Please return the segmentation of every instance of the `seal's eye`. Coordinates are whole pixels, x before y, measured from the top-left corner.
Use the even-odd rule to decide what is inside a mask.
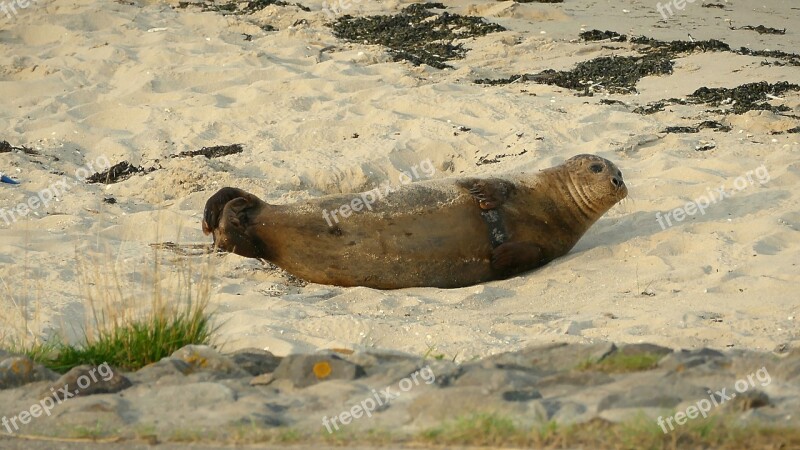
[[[590,170],[595,173],[599,173],[603,171],[603,165],[599,164],[594,164],[590,166]]]

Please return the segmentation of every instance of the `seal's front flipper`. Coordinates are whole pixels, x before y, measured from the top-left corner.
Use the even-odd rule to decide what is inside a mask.
[[[503,275],[507,276],[526,271],[542,265],[544,261],[543,253],[541,247],[529,242],[505,242],[495,248],[492,252],[491,263],[491,267],[496,271]]]
[[[221,189],[209,198],[205,206],[202,224],[202,228],[205,235],[211,234],[218,228],[222,213],[227,203],[237,198],[251,196],[252,195],[240,189],[230,187],[226,187]]]
[[[509,197],[516,187],[512,183],[498,178],[482,179],[468,178],[456,181],[458,186],[467,190],[472,196],[482,210],[489,210],[497,208],[503,204]]]

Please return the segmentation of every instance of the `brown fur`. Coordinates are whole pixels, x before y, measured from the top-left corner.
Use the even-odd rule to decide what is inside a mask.
[[[505,277],[533,269],[567,253],[594,222],[628,193],[620,172],[611,161],[592,155],[579,155],[558,166],[535,173],[514,175],[499,179],[442,179],[407,185],[372,204],[371,211],[364,209],[329,225],[321,212],[335,210],[361,196],[357,194],[332,195],[288,205],[270,205],[245,192],[234,188],[224,188],[207,201],[202,229],[212,234],[220,248],[245,256],[266,259],[299,277],[312,282],[344,286],[365,286],[382,289],[422,286],[453,288]],[[497,210],[505,227],[506,240],[494,249],[489,238],[489,228],[480,213],[487,210]]]

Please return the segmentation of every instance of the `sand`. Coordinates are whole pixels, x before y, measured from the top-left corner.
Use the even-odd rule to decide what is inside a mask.
[[[220,324],[218,342],[225,351],[257,346],[279,355],[334,347],[394,349],[419,354],[431,352],[461,361],[547,342],[650,342],[675,348],[768,349],[799,346],[800,220],[800,139],[797,134],[773,134],[799,125],[795,118],[764,111],[736,115],[707,112],[708,105],[670,106],[655,115],[633,114],[631,108],[664,98],[684,97],[702,86],[731,88],[749,82],[800,82],[798,67],[760,64],[767,59],[723,53],[698,53],[676,59],[673,75],[643,78],[636,94],[581,96],[560,87],[521,82],[491,87],[473,84],[474,79],[566,68],[598,56],[635,54],[630,44],[578,41],[578,32],[595,28],[663,39],[721,39],[732,46],[793,52],[800,47],[800,21],[795,2],[738,0],[719,10],[692,3],[665,21],[652,1],[567,1],[562,4],[521,4],[484,0],[448,2],[451,12],[484,16],[510,30],[466,41],[469,53],[446,70],[392,61],[383,47],[342,42],[332,35],[320,1],[302,0],[313,11],[273,6],[249,16],[227,16],[155,1],[116,2],[41,0],[0,21],[0,139],[38,150],[40,157],[17,152],[0,154],[0,169],[22,182],[17,186],[0,184],[0,208],[12,208],[52,186],[60,188],[57,200],[38,206],[21,220],[0,221],[1,334],[18,338],[65,333],[74,338],[91,314],[86,298],[98,276],[116,274],[121,307],[133,307],[151,291],[147,274],[155,270],[164,278],[177,277],[188,263],[196,281],[209,269],[213,274],[211,303]],[[567,255],[530,274],[462,289],[421,288],[386,291],[298,283],[284,273],[239,256],[181,256],[149,245],[169,241],[185,245],[211,242],[199,228],[204,201],[222,186],[237,186],[278,204],[332,193],[365,191],[386,183],[400,185],[400,173],[429,160],[436,169],[431,178],[489,175],[550,167],[578,153],[596,153],[621,167],[630,190],[629,198],[606,214]],[[82,182],[91,169],[123,161],[158,170],[107,186]],[[662,229],[656,218],[722,187],[736,193]],[[693,125],[714,119],[733,127],[729,133],[662,134],[666,126]],[[179,152],[240,143],[245,152],[220,158],[167,158]],[[363,0],[342,13],[358,15],[396,12],[408,2]],[[787,28],[785,36],[730,29],[730,24]],[[795,91],[772,101],[799,113],[800,97]],[[603,98],[621,100],[630,106],[599,104]],[[695,148],[713,142],[714,149],[699,151]],[[265,23],[280,31],[262,31]]]

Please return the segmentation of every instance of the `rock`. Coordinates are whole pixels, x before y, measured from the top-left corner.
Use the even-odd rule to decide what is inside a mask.
[[[570,424],[582,421],[582,417],[587,414],[588,408],[584,405],[580,403],[570,401],[550,400],[543,400],[542,403],[547,412],[549,419],[560,424]]]
[[[369,369],[364,368],[368,377],[363,380],[366,384],[381,386],[395,384],[401,380],[410,376],[416,372],[418,372],[424,367],[428,367],[417,358],[413,361],[409,360],[401,360],[374,365]],[[435,382],[435,375],[430,368],[425,371],[426,377],[434,377]],[[419,374],[416,376],[421,379]]]
[[[487,395],[480,386],[467,386],[465,387],[453,387],[428,391],[417,395],[408,407],[408,412],[415,422],[425,424],[436,423],[446,420],[477,414],[496,414],[500,416],[507,416],[527,422],[543,422],[547,420],[547,411],[541,403],[535,400],[529,401],[518,401],[504,399],[501,393]]]
[[[386,363],[409,362],[416,364],[421,361],[421,357],[402,352],[386,350],[371,350],[366,352],[356,352],[344,355],[340,355],[345,359],[364,368],[368,376],[372,375],[376,371],[382,371]]]
[[[187,363],[195,369],[211,371],[221,374],[242,377],[251,375],[247,371],[241,368],[230,358],[223,355],[209,346],[203,345],[187,345],[176,351],[170,357],[179,359]]]
[[[12,356],[3,358],[0,362],[0,389],[8,389],[39,381],[51,381],[58,378],[58,374],[35,362],[26,356]]]
[[[671,392],[658,389],[658,380],[654,380],[654,382],[650,384],[635,386],[624,392],[618,392],[610,394],[603,398],[597,405],[597,410],[602,411],[610,409],[629,408],[646,408],[650,407],[655,408],[672,409],[682,401],[681,396]]]
[[[268,351],[260,349],[251,348],[237,351],[229,356],[233,363],[243,370],[253,376],[257,376],[263,374],[273,372],[278,366],[282,358],[277,357]]]
[[[65,400],[74,397],[81,397],[96,394],[115,393],[132,386],[131,382],[117,370],[113,369],[105,363],[98,366],[94,365],[83,365],[75,367],[55,381],[49,388],[42,391],[41,396],[45,397],[52,396],[58,399]]]
[[[326,380],[352,380],[364,376],[365,372],[362,367],[345,360],[334,354],[315,354],[313,355],[290,355],[284,358],[273,373],[275,380],[290,380],[295,387],[306,387]]]
[[[256,376],[251,380],[249,384],[253,386],[268,385],[272,383],[275,379],[272,373],[265,373],[260,375]]]
[[[541,378],[536,383],[536,388],[543,392],[546,397],[568,395],[575,392],[576,389],[581,389],[594,387],[613,382],[614,378],[606,373],[600,372],[579,372],[571,371],[569,372],[563,372]]]
[[[512,390],[503,392],[502,395],[503,400],[510,401],[526,402],[526,401],[543,398],[540,392],[534,389],[525,389],[523,390]]]
[[[662,356],[673,353],[673,349],[669,348],[647,343],[641,343],[637,344],[627,344],[618,349],[617,353],[628,356],[646,354],[650,354]]]
[[[484,362],[491,363],[501,368],[513,367],[532,370],[536,373],[544,375],[573,369],[586,360],[598,361],[617,349],[613,343],[603,343],[595,344],[552,344],[544,346],[530,347],[516,352],[504,353],[486,358]]]
[[[134,373],[128,375],[129,379],[135,383],[163,383],[172,378],[177,377],[182,378],[194,371],[194,367],[182,360],[169,357],[166,357],[157,362],[148,365]]]
[[[740,412],[744,412],[749,410],[771,405],[769,396],[765,393],[758,390],[751,389],[741,393],[736,392],[736,396],[723,405],[726,409]]]
[[[710,349],[705,348],[697,350],[674,352],[667,355],[659,361],[658,367],[669,370],[680,372],[696,367],[705,366],[707,370],[713,372],[720,366],[729,362],[729,358],[721,352]]]
[[[491,393],[501,391],[509,391],[530,389],[541,378],[527,371],[515,369],[508,369],[486,368],[476,365],[464,367],[462,373],[451,385],[458,387],[474,386],[483,388],[485,393]]]

